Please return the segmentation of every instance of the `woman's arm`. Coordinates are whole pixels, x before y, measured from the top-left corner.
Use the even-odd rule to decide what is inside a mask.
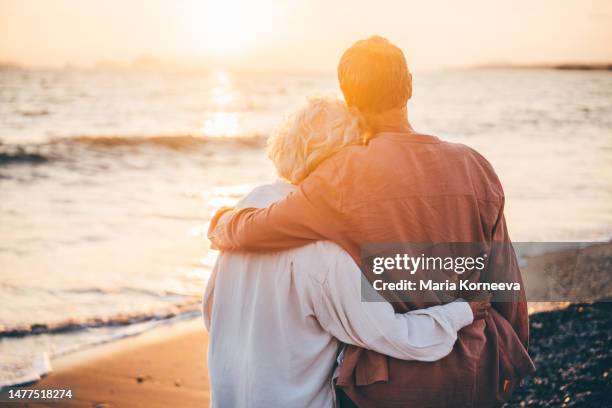
[[[327,279],[321,284],[320,297],[313,302],[318,320],[324,329],[343,342],[378,352],[396,358],[406,360],[437,361],[450,353],[457,338],[457,331],[473,322],[475,316],[469,302],[457,301],[444,305],[415,310],[404,314],[396,314],[391,305],[376,293],[368,294],[367,299],[373,299],[377,295],[381,300],[377,302],[362,301],[361,271],[346,253],[337,257],[337,262],[328,272]],[[368,283],[364,287],[374,290]]]

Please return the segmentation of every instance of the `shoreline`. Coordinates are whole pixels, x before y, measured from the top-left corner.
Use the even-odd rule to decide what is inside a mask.
[[[206,351],[208,335],[200,318],[156,328],[141,334],[116,341],[95,346],[52,360],[53,371],[39,381],[29,387],[36,390],[51,389],[72,389],[73,399],[61,399],[61,406],[66,407],[86,406],[105,407],[130,407],[207,406],[210,396],[207,370]],[[0,402],[8,403],[12,406],[32,406],[32,402],[9,402],[3,394]],[[52,406],[60,401],[50,401],[44,403]]]
[[[52,359],[54,371],[70,369],[102,359],[108,358],[118,353],[163,342],[172,341],[178,338],[186,336],[202,331],[207,339],[207,334],[201,316],[194,316],[189,319],[155,327],[143,332],[130,336],[91,346],[87,348],[64,355]]]

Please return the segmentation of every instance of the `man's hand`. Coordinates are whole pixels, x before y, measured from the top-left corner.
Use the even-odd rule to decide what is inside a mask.
[[[220,207],[215,213],[210,221],[207,236],[211,243],[211,249],[219,250],[228,248],[224,248],[222,239],[216,233],[217,227],[221,227],[230,219],[234,209],[233,207]]]

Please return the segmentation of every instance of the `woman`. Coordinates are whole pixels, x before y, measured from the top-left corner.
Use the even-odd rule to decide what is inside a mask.
[[[341,343],[352,344],[405,360],[435,361],[451,352],[458,330],[485,314],[488,302],[470,303],[460,301],[396,315],[391,306],[379,297],[377,302],[362,302],[364,296],[376,296],[369,284],[364,285],[360,269],[343,249],[330,242],[317,242],[296,249],[272,253],[221,253],[204,296],[204,317],[210,336],[208,360],[212,391],[212,407],[271,407],[275,406],[306,407],[328,407],[336,404],[332,373],[337,361],[341,363],[342,355],[339,351]],[[363,142],[358,120],[339,99],[328,97],[310,98],[306,105],[287,120],[272,136],[269,143],[269,155],[283,181],[257,187],[239,203],[238,207],[266,207],[290,194],[322,162],[341,149],[359,149]]]

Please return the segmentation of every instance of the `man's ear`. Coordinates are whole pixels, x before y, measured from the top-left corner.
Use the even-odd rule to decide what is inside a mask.
[[[410,100],[412,96],[412,74],[410,73],[408,73],[408,87],[407,100]]]

